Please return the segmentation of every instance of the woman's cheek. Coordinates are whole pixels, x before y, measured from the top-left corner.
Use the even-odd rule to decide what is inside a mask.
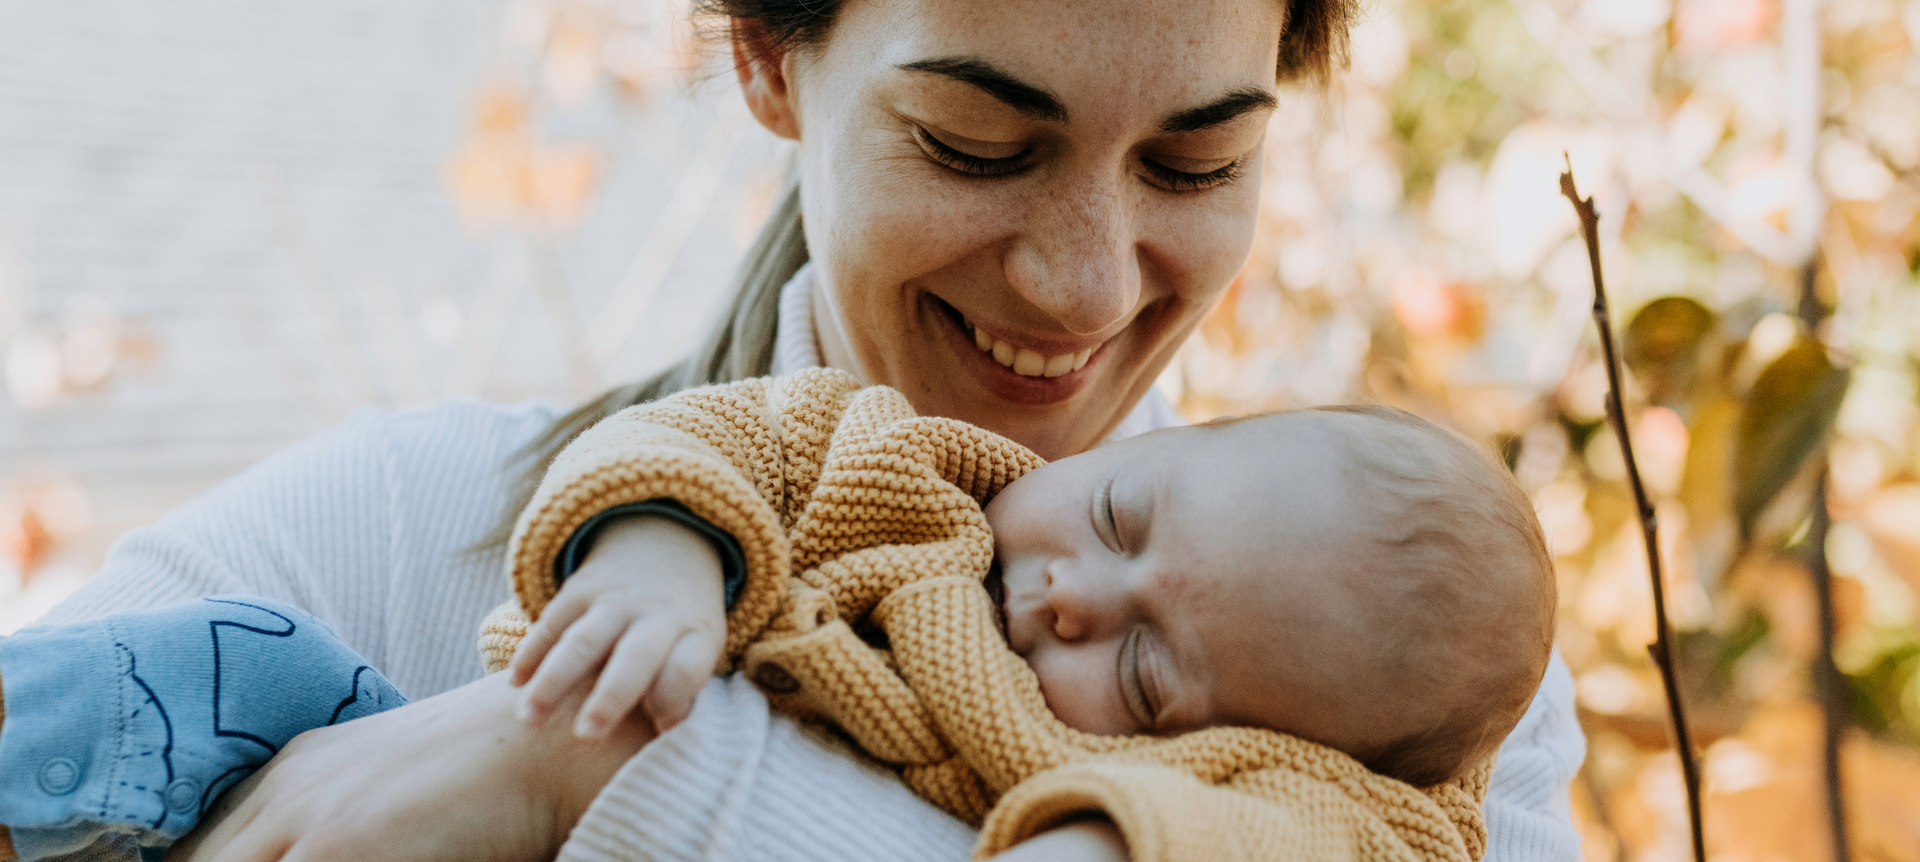
[[[1251,252],[1258,215],[1258,159],[1250,160],[1245,176],[1233,184],[1211,192],[1185,195],[1162,195],[1142,223],[1142,250],[1182,299],[1207,306],[1238,274]]]
[[[932,163],[917,155],[888,158],[865,188],[866,198],[855,215],[865,236],[861,251],[896,266],[904,280],[944,270],[990,247],[1009,233],[1019,210],[1011,184],[982,181]]]

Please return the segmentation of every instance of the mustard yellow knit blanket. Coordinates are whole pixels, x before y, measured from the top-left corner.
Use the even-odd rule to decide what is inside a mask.
[[[514,530],[508,564],[518,601],[490,615],[480,639],[490,671],[505,667],[522,633],[555,593],[551,563],[573,532],[591,516],[623,503],[670,497],[739,539],[747,561],[747,581],[729,616],[723,671],[742,668],[784,713],[836,727],[873,758],[894,767],[916,793],[982,829],[975,855],[990,856],[1081,812],[1102,812],[1125,834],[1133,860],[1476,860],[1484,853],[1483,800],[1491,762],[1453,782],[1422,789],[1374,774],[1341,752],[1281,733],[1247,728],[1213,728],[1169,738],[1095,736],[1068,728],[1048,711],[1032,670],[1003,642],[983,580],[991,561],[993,542],[980,505],[1042,460],[1013,441],[955,420],[917,416],[900,392],[863,385],[845,372],[818,368],[791,376],[700,388],[621,412],[585,432],[558,456]]]

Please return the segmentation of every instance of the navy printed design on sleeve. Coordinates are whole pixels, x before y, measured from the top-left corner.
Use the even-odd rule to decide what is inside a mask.
[[[146,743],[131,753],[122,764],[118,786],[140,793],[164,791],[173,781],[172,752],[174,741],[172,725],[163,705],[151,687],[139,676],[136,655],[123,643],[116,642],[114,646],[123,656],[126,666],[125,675],[143,695],[121,724],[123,734],[130,740],[139,740]],[[162,807],[159,817],[147,826],[151,829],[160,829],[166,821],[166,811]],[[98,816],[103,819],[111,816],[107,800],[111,797],[103,796]],[[156,748],[153,744],[154,740],[161,744]]]
[[[316,619],[293,607],[261,599],[234,597],[193,600],[159,609],[126,612],[88,623],[31,629],[0,641],[0,676],[6,683],[8,720],[0,741],[0,822],[13,828],[16,847],[25,861],[79,849],[105,834],[129,834],[145,846],[164,846],[189,831],[224,792],[256,770],[299,733],[392,709],[407,702],[393,686]]]

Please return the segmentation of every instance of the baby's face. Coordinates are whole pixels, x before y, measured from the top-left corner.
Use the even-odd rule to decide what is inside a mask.
[[[1236,424],[1155,432],[1050,464],[1009,485],[985,510],[994,533],[1008,641],[1034,670],[1050,709],[1069,727],[1096,734],[1175,733],[1216,725],[1247,725],[1281,730],[1348,751],[1401,732],[1407,712],[1355,677],[1372,664],[1379,632],[1365,632],[1367,591],[1354,586],[1378,552],[1365,535],[1354,483],[1343,476],[1341,434],[1366,433],[1364,418],[1297,412]]]

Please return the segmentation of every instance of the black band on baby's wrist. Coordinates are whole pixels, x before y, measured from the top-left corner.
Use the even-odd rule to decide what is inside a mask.
[[[633,516],[660,516],[686,526],[709,540],[715,548],[722,566],[725,607],[730,611],[743,587],[746,576],[746,563],[743,549],[735,537],[692,512],[679,502],[671,499],[663,498],[619,505],[596,514],[576,529],[554,561],[553,576],[556,587],[578,569],[591,549],[599,532],[617,520]]]

